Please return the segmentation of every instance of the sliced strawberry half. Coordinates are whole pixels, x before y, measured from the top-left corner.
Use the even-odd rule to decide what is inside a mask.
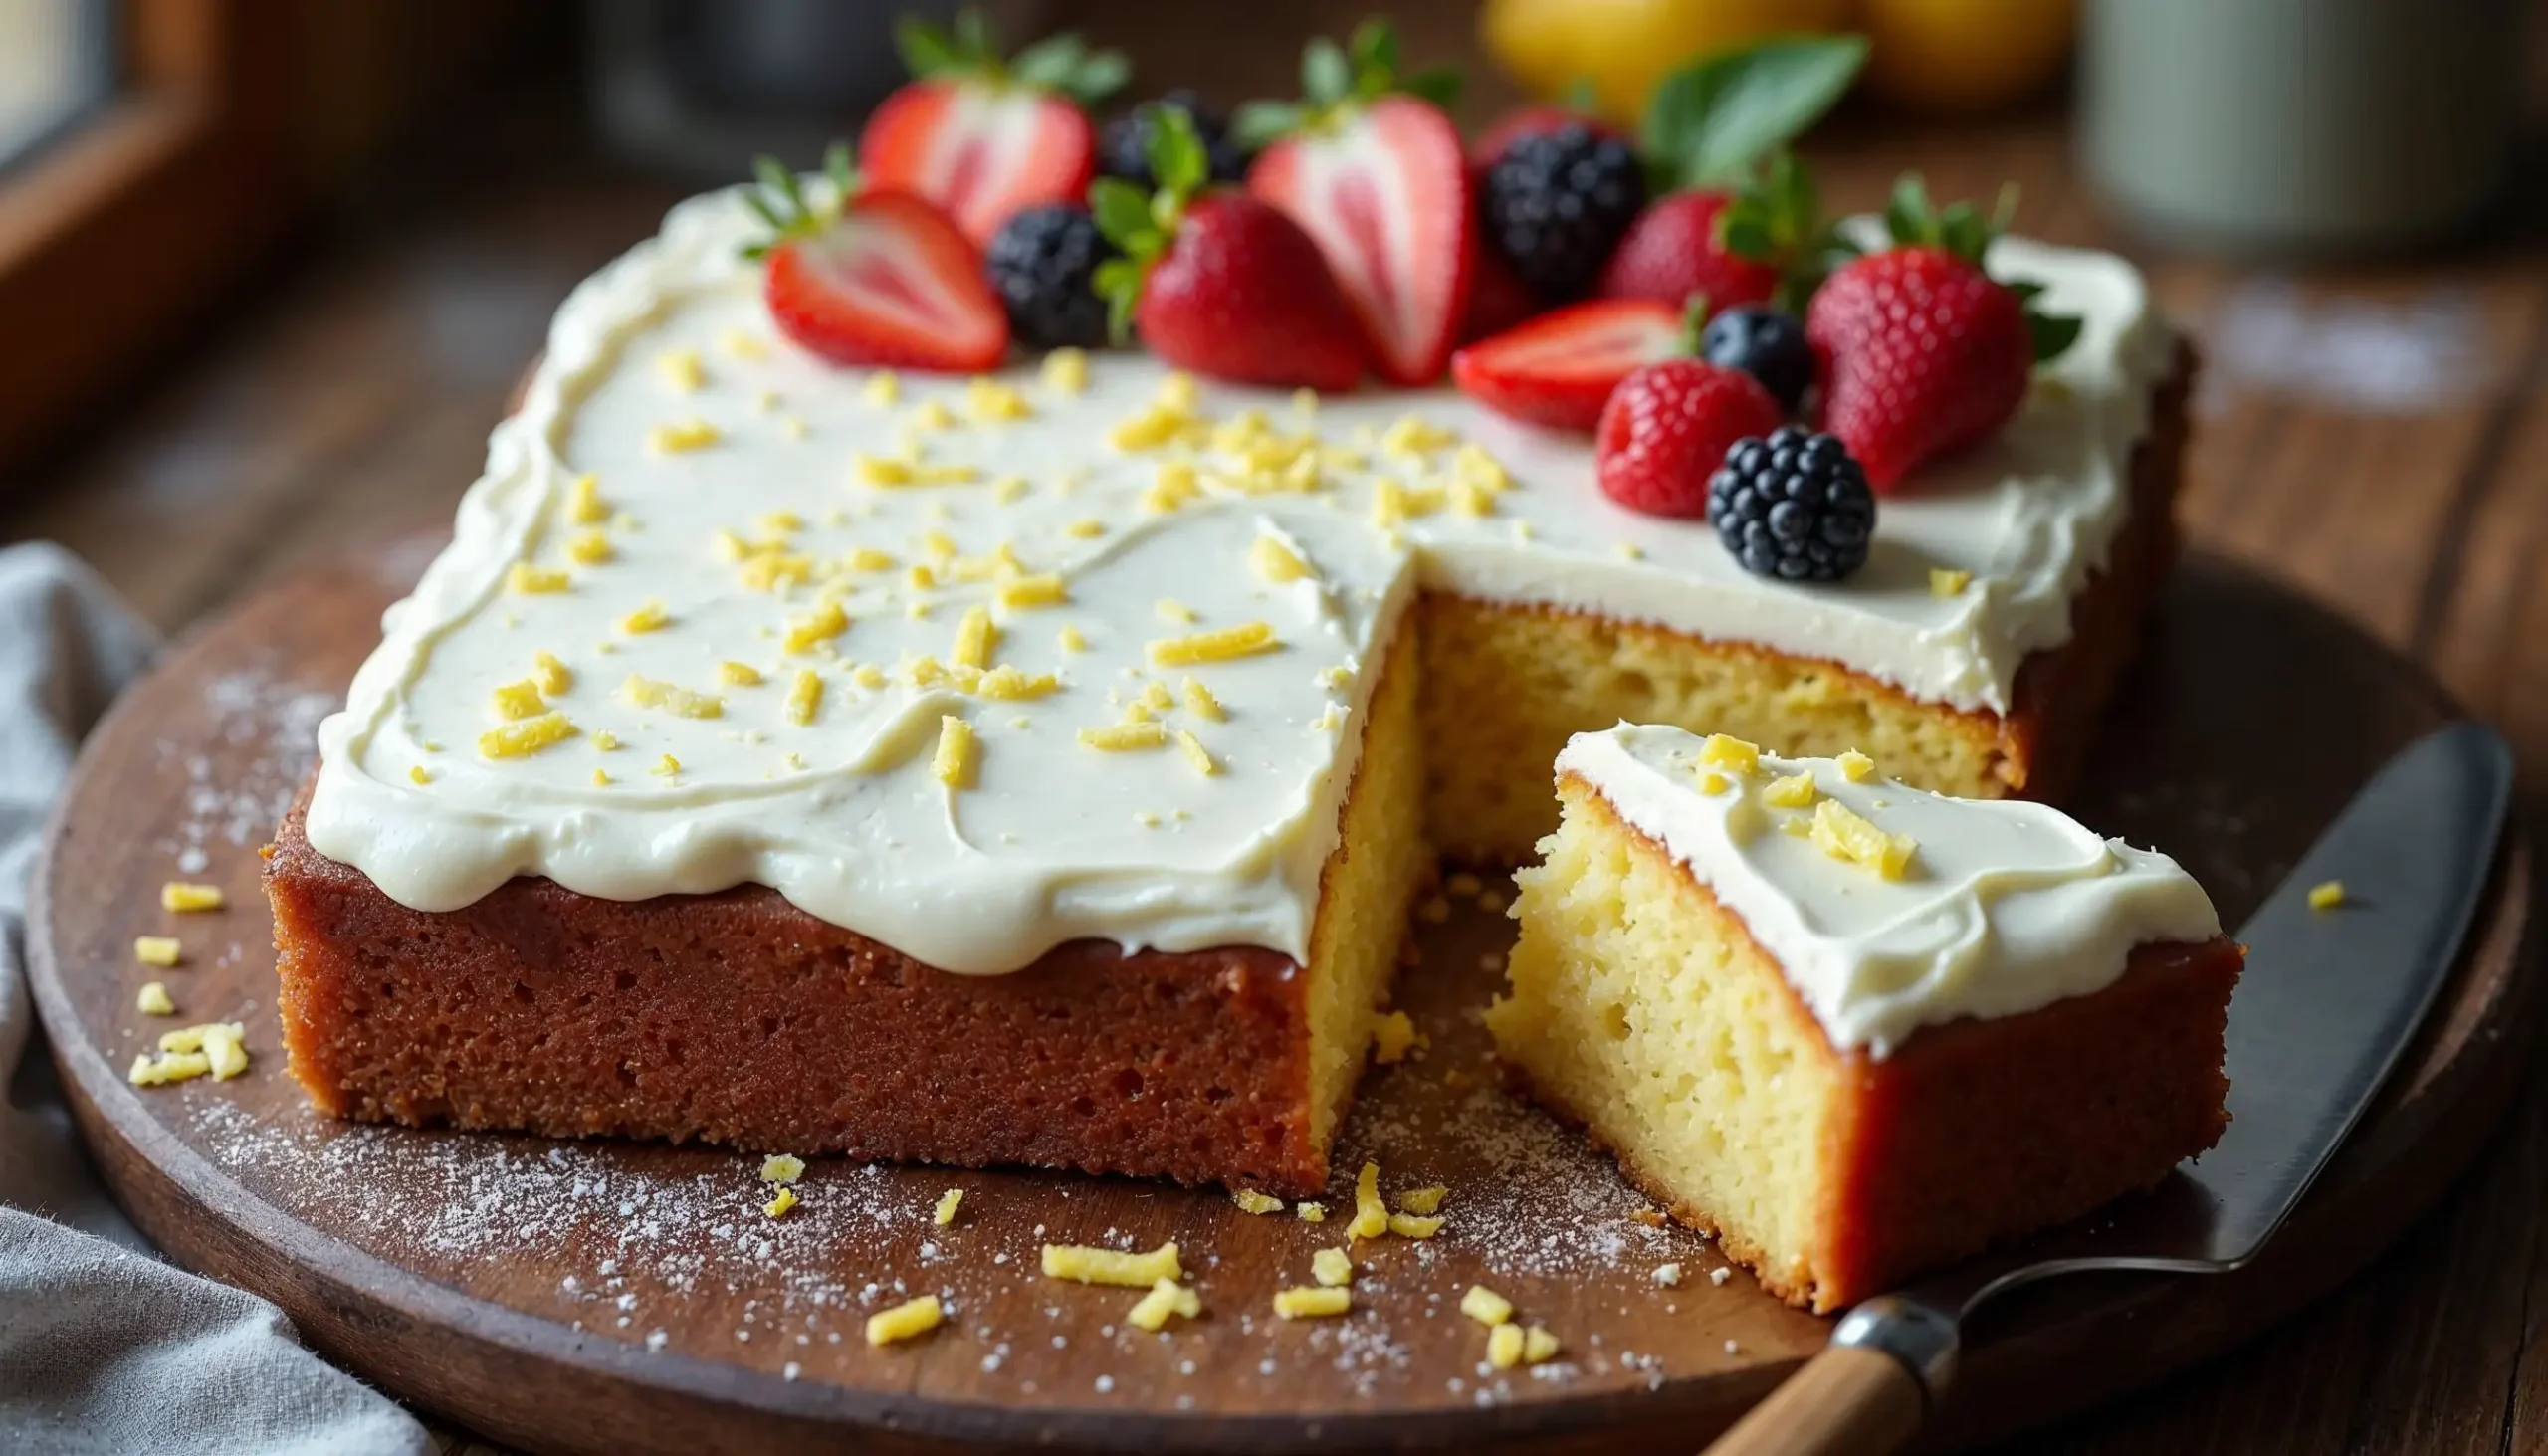
[[[1451,357],[1452,378],[1462,391],[1499,413],[1530,424],[1589,433],[1594,429],[1614,389],[1629,375],[1649,363],[1689,353],[1690,325],[1683,310],[1654,300],[1596,300],[1560,309],[1459,350]]]
[[[1083,108],[1120,87],[1129,70],[1120,53],[1088,50],[1076,35],[1055,35],[1003,62],[976,12],[967,9],[948,33],[906,17],[896,32],[905,61],[917,79],[892,94],[874,112],[860,136],[858,161],[874,187],[912,192],[944,210],[976,245],[984,245],[1009,216],[1028,205],[1079,201],[1096,170],[1097,133]]]
[[[844,149],[836,149],[828,164],[836,203],[811,206],[793,174],[764,159],[759,192],[745,191],[745,200],[772,228],[775,236],[745,251],[765,263],[764,299],[777,328],[795,343],[835,363],[972,373],[999,365],[1007,350],[1007,314],[985,280],[979,252],[941,211],[907,192],[861,191]]]

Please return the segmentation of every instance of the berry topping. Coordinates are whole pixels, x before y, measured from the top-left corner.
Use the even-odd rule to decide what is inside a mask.
[[[1487,238],[1525,284],[1547,299],[1577,298],[1588,292],[1645,202],[1645,176],[1635,152],[1623,139],[1597,131],[1588,123],[1573,121],[1552,130],[1527,132],[1514,138],[1485,174],[1483,212]]]
[[[1318,245],[1360,322],[1373,363],[1393,383],[1427,384],[1440,378],[1465,316],[1475,250],[1473,190],[1458,134],[1438,103],[1456,89],[1456,75],[1434,71],[1399,79],[1394,36],[1383,23],[1365,22],[1344,49],[1321,37],[1304,51],[1304,103],[1253,103],[1240,110],[1235,127],[1243,140],[1269,142],[1249,171],[1248,191],[1292,217]]]
[[[1119,339],[1136,323],[1150,351],[1170,364],[1235,382],[1341,391],[1355,386],[1364,368],[1363,339],[1352,310],[1313,239],[1284,213],[1246,193],[1230,189],[1203,190],[1208,164],[1200,138],[1181,110],[1163,110],[1151,143],[1151,170],[1164,184],[1156,198],[1123,179],[1101,178],[1089,190],[1099,228],[1127,255],[1099,265],[1096,286],[1108,303],[1112,330]]]
[[[1788,413],[1795,413],[1814,376],[1815,361],[1803,324],[1795,315],[1761,305],[1749,304],[1721,312],[1708,319],[1701,333],[1698,354],[1713,363],[1742,370],[1759,380]]]
[[[1860,468],[1839,438],[1785,425],[1764,438],[1744,438],[1735,443],[1708,484],[1707,515],[1725,547],[1749,572],[1782,580],[1834,582],[1853,574],[1866,560],[1876,515],[1876,501]]]
[[[1462,391],[1507,417],[1547,427],[1590,432],[1598,424],[1612,392],[1627,376],[1649,363],[1689,352],[1683,312],[1669,305],[1645,300],[1592,301],[1565,307],[1455,352],[1451,366],[1454,381]]]
[[[1846,444],[1878,491],[1890,489],[1925,461],[1977,444],[1999,431],[2025,398],[2032,365],[2061,353],[2079,332],[2077,318],[2044,316],[2028,308],[2037,286],[2002,284],[1984,270],[1982,259],[2013,205],[2005,198],[1998,218],[1987,220],[1968,202],[1933,211],[1920,178],[1911,174],[1898,185],[1885,219],[1894,246],[1843,265],[1814,295],[1806,314],[1806,335],[1825,368],[1824,424]]]
[[[1149,188],[1159,185],[1148,164],[1148,150],[1156,116],[1165,107],[1185,111],[1205,147],[1211,181],[1235,183],[1243,180],[1250,155],[1231,133],[1227,121],[1190,90],[1175,89],[1151,102],[1145,102],[1107,123],[1101,134],[1099,165],[1102,172]]]
[[[1650,515],[1695,519],[1706,515],[1710,480],[1735,442],[1749,436],[1766,436],[1781,425],[1778,404],[1751,375],[1691,358],[1676,358],[1644,366],[1628,376],[1612,393],[1596,429],[1596,477],[1602,492],[1623,506]]]
[[[1677,192],[1652,203],[1627,229],[1598,279],[1597,292],[1604,298],[1674,301],[1699,293],[1719,307],[1765,302],[1775,294],[1781,278],[1778,267],[1733,254],[1724,247],[1718,223],[1732,199],[1730,194],[1712,189]]]
[[[1098,347],[1108,342],[1108,308],[1093,286],[1099,264],[1116,255],[1087,209],[1065,204],[1040,204],[1014,213],[995,234],[985,254],[986,273],[1004,305],[1013,334],[1028,347],[1048,349],[1063,346]]]
[[[1473,342],[1518,325],[1541,312],[1543,305],[1493,249],[1480,247],[1472,259],[1473,274],[1470,293],[1457,340],[1462,343]]]
[[[980,255],[948,217],[917,196],[893,191],[861,192],[846,147],[836,145],[826,157],[832,196],[809,202],[794,174],[767,157],[758,162],[759,190],[744,192],[745,201],[774,234],[744,252],[766,262],[764,299],[779,332],[805,348],[836,363],[968,372],[996,367],[1008,349],[1008,322],[984,277]]]
[[[1096,133],[1083,109],[1121,87],[1130,69],[1120,52],[1088,50],[1078,36],[1066,33],[1045,39],[1003,62],[978,11],[967,9],[957,16],[951,33],[906,16],[897,26],[897,43],[915,80],[890,95],[871,115],[859,139],[858,159],[874,187],[914,193],[944,210],[975,244],[984,244],[1012,212],[1039,203],[1077,201],[1095,170]]]
[[[1540,104],[1521,107],[1504,115],[1478,135],[1471,145],[1469,153],[1472,165],[1482,170],[1498,161],[1514,141],[1524,136],[1553,132],[1571,125],[1583,125],[1598,136],[1626,140],[1622,133],[1581,110],[1559,105]]]

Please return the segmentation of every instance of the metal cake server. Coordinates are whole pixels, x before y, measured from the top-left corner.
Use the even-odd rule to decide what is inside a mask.
[[[1708,1448],[1708,1456],[1874,1456],[1906,1444],[1957,1373],[1961,1322],[1991,1298],[2055,1275],[2104,1270],[2224,1272],[2244,1266],[2275,1232],[2347,1136],[2409,1043],[2454,963],[2494,857],[2513,779],[2512,751],[2486,726],[2464,721],[2432,732],[2393,757],[2352,800],[2236,936],[2250,950],[2228,1017],[2227,1055],[2231,1123],[2220,1144],[2153,1192],[2120,1205],[2112,1214],[1974,1259],[1857,1306],[1839,1322],[1826,1348]],[[2330,914],[2309,908],[2309,889],[2331,879],[2346,884],[2347,906]]]

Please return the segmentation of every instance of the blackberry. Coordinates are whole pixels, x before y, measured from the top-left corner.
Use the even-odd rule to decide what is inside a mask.
[[[1838,437],[1786,425],[1765,438],[1752,437],[1736,441],[1709,482],[1708,518],[1726,548],[1749,572],[1782,580],[1833,582],[1852,574],[1866,561],[1877,506],[1860,466]]]
[[[1564,301],[1586,294],[1646,201],[1646,183],[1639,161],[1629,143],[1577,121],[1515,138],[1488,169],[1482,191],[1484,233],[1522,281],[1545,300]]]
[[[1745,305],[1718,313],[1708,320],[1701,334],[1699,354],[1710,362],[1744,371],[1760,382],[1790,415],[1796,413],[1815,373],[1815,362],[1802,323],[1793,314],[1762,305]]]
[[[1015,336],[1029,348],[1100,347],[1108,343],[1108,309],[1093,285],[1098,265],[1119,253],[1102,235],[1087,209],[1068,204],[1047,204],[1022,209],[1011,216],[994,235],[985,254],[985,274],[1003,304]]]
[[[1242,180],[1249,161],[1248,152],[1231,136],[1226,117],[1206,106],[1194,92],[1178,89],[1138,105],[1107,123],[1100,134],[1099,164],[1102,174],[1123,178],[1149,189],[1157,185],[1148,157],[1153,117],[1160,107],[1170,106],[1185,109],[1204,144],[1212,181],[1236,183]]]

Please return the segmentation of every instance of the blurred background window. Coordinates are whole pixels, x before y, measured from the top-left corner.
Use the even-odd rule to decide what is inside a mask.
[[[0,0],[0,170],[31,154],[105,101],[113,83],[108,0]]]

